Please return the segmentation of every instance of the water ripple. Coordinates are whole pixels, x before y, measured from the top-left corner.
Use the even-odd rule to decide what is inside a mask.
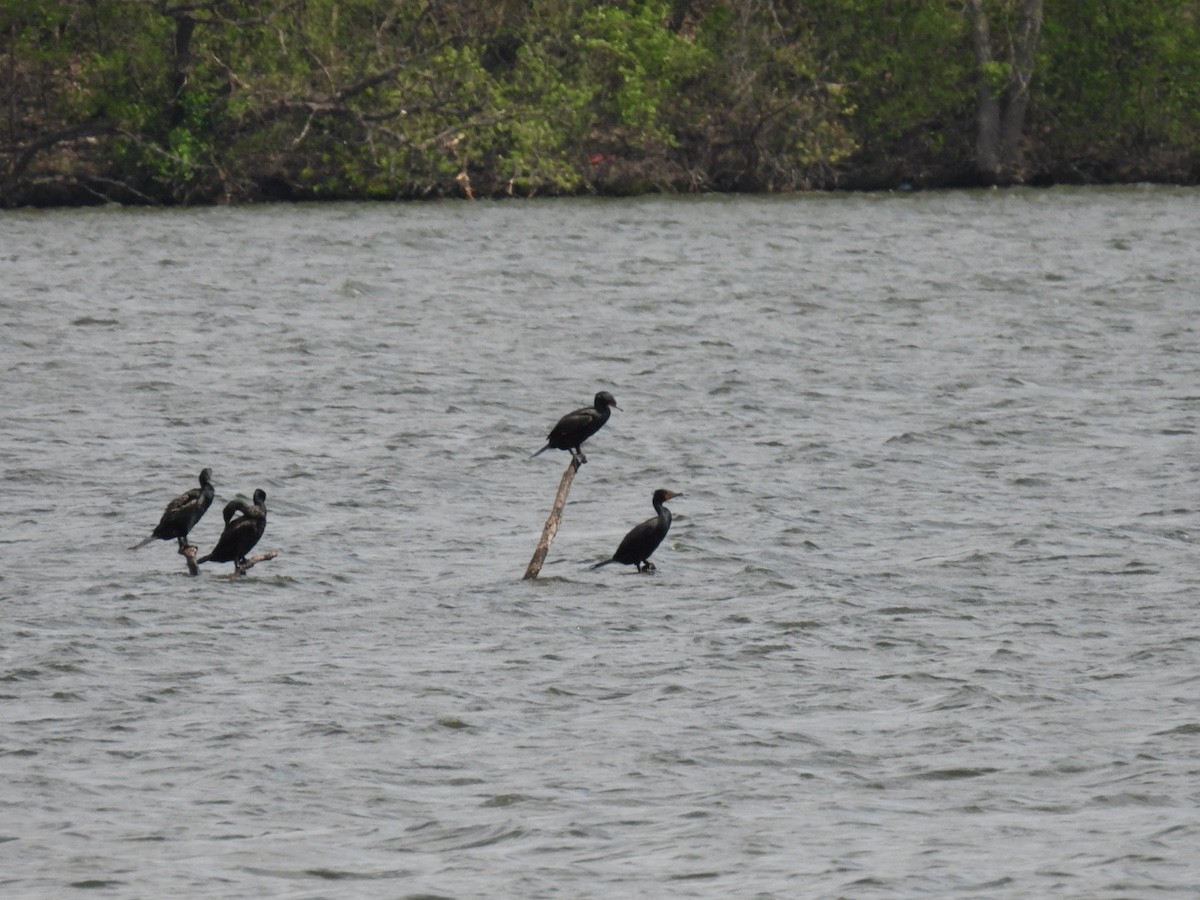
[[[125,896],[704,896],[1003,897],[1194,895],[1195,660],[1194,439],[1200,428],[1194,315],[1196,191],[1133,188],[856,196],[72,211],[2,216],[0,584],[7,612],[0,628],[1,800],[22,822],[1,832],[8,893],[46,898],[75,890]],[[262,549],[281,553],[239,581],[216,569],[192,580],[168,543],[126,551],[205,464],[215,468],[219,507],[262,486],[272,509]],[[541,579],[520,581],[566,462],[565,453],[528,459],[557,417],[605,387],[623,408],[593,440]],[[587,567],[647,515],[658,486],[684,491],[654,576]],[[207,549],[222,527],[211,510],[191,536]]]

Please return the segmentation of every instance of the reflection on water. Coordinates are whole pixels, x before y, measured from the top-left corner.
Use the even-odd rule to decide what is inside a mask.
[[[7,888],[15,896],[60,896],[68,886],[105,888],[115,896],[623,896],[1126,896],[1194,891],[1195,573],[1196,463],[1195,190],[1141,189],[852,196],[310,206],[174,211],[13,212],[0,217],[0,432],[1,760]],[[222,504],[263,487],[273,504],[262,548],[282,553],[237,583],[210,571],[190,580],[167,543],[125,552],[207,464]],[[536,451],[555,419],[607,388],[623,407],[593,439],[540,580],[521,582],[567,456]],[[586,565],[608,556],[659,486],[685,492],[652,576]],[[212,510],[191,535],[207,551],[222,527]]]

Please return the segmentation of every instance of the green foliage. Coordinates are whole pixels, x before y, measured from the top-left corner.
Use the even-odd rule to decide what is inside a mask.
[[[772,3],[749,0],[718,0],[708,5],[697,26],[695,39],[709,63],[685,88],[676,125],[692,145],[707,148],[711,156],[701,160],[715,188],[745,190],[791,190],[829,181],[830,169],[854,149],[856,143],[844,124],[851,100],[843,91],[830,90],[816,54],[817,40],[809,21],[800,15],[781,17]]]
[[[911,166],[911,159],[935,156],[944,159],[964,151],[963,123],[970,118],[975,96],[974,72],[962,3],[958,0],[915,3],[868,0],[810,0],[811,29],[819,36],[818,50],[824,79],[844,87],[848,100],[847,123],[860,150],[855,157],[862,165]]]
[[[585,86],[594,86],[598,117],[607,118],[610,123],[653,138],[669,140],[662,114],[682,81],[693,76],[710,60],[710,56],[665,28],[666,10],[664,3],[649,2],[618,6],[585,6],[571,48],[580,55],[578,65],[572,73],[575,83]]]
[[[978,80],[963,0],[333,0],[202,0],[190,5],[138,0],[10,0],[0,6],[0,168],[30,165],[21,149],[45,141],[28,173],[54,173],[126,185],[121,196],[182,203],[254,196],[266,185],[282,196],[383,197],[631,191],[661,188],[783,190],[873,179],[885,183],[909,172],[951,173],[969,166]],[[1155,165],[1186,169],[1200,140],[1200,4],[1195,0],[1081,0],[1048,5],[1034,80],[1027,148],[1039,167],[1071,172],[1153,171]],[[1020,5],[1014,0],[986,0],[996,54],[981,74],[997,93],[1007,84],[1011,62],[1004,50]]]
[[[1012,65],[1007,62],[993,60],[981,65],[981,75],[991,93],[995,96],[1001,96],[1006,89],[1012,76]]]
[[[1186,0],[1079,0],[1071,4],[1053,4],[1047,11],[1033,115],[1034,124],[1045,136],[1047,156],[1062,158],[1081,168],[1095,168],[1105,159],[1121,159],[1130,167],[1147,166],[1171,147],[1195,146],[1200,137],[1200,5]]]
[[[195,177],[198,168],[208,160],[214,150],[214,136],[212,132],[209,113],[214,98],[208,94],[200,92],[186,92],[181,95],[178,103],[181,113],[180,123],[168,131],[166,143],[167,158],[171,164],[162,168],[164,175],[173,175],[186,181]]]

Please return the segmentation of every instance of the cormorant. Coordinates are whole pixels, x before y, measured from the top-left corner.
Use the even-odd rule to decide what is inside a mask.
[[[593,406],[581,408],[563,416],[549,433],[547,444],[530,457],[535,457],[549,449],[568,450],[579,464],[585,464],[587,460],[581,449],[580,445],[599,430],[608,420],[612,408],[619,409],[612,394],[606,391],[601,391],[595,395]]]
[[[237,569],[245,566],[247,553],[255,546],[265,531],[267,514],[266,505],[266,493],[261,489],[255,489],[252,505],[247,505],[243,500],[235,499],[226,504],[223,514],[226,525],[213,551],[196,560],[197,564],[211,561],[218,562],[234,562]]]
[[[204,468],[199,475],[200,487],[191,489],[172,500],[167,506],[158,524],[149,537],[128,549],[135,550],[155,540],[177,539],[181,551],[188,546],[188,534],[204,515],[214,499],[215,491],[211,483],[212,472],[211,468]]]
[[[611,558],[595,564],[590,568],[594,569],[611,563],[634,564],[639,572],[654,570],[654,565],[648,560],[668,533],[672,520],[671,512],[663,505],[667,501],[682,495],[666,489],[658,489],[653,493],[652,502],[657,516],[640,523],[628,532]]]

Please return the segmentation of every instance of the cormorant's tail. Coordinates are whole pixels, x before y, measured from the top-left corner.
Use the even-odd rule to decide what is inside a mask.
[[[531,459],[536,457],[547,450],[552,448],[549,443],[543,447],[529,457]]]
[[[155,539],[154,535],[151,535],[138,543],[128,548],[130,550],[136,550],[148,544]]]
[[[206,562],[210,560],[213,554],[209,554],[204,556],[197,559],[196,562],[197,565]]]
[[[596,569],[609,564],[616,562],[615,559],[610,558],[597,563],[589,567],[591,569]]]

